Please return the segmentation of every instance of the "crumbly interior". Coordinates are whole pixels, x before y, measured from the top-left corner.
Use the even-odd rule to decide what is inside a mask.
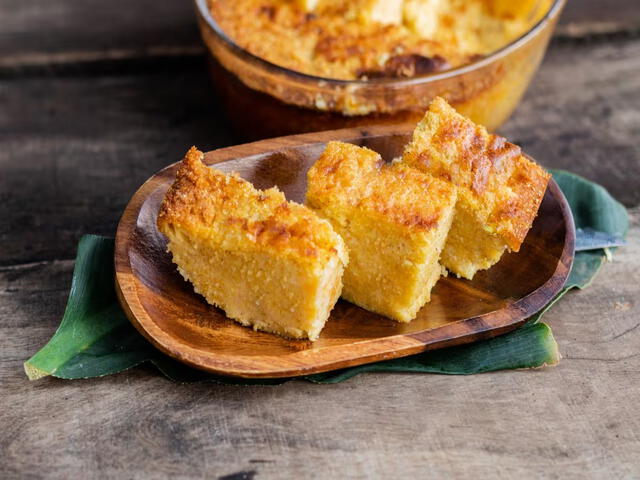
[[[406,229],[371,213],[348,207],[336,215],[336,210],[330,209],[319,211],[320,215],[325,214],[339,234],[344,238],[350,253],[350,263],[344,274],[344,287],[342,296],[349,301],[371,311],[379,313],[400,322],[409,322],[415,318],[419,309],[431,299],[431,291],[443,271],[438,260],[453,217],[451,208],[449,215],[445,214],[438,226],[420,234],[411,235]]]
[[[168,247],[180,272],[209,303],[223,309],[227,316],[247,326],[293,338],[316,340],[342,290],[341,279],[347,255],[344,243],[327,222],[305,207],[285,200],[281,192],[274,190],[260,191],[238,177],[226,175],[201,164],[202,153],[192,148],[185,158],[174,183],[165,197],[158,218],[158,229],[169,238]]]
[[[550,177],[546,171],[523,155],[519,147],[508,142],[504,138],[488,133],[484,127],[477,125],[459,114],[441,98],[436,98],[430,105],[423,119],[415,129],[412,140],[404,150],[401,163],[451,182],[458,189],[458,200],[453,227],[443,253],[442,262],[451,271],[470,280],[477,270],[488,268],[497,262],[506,249],[518,251],[536,216]]]
[[[168,247],[182,276],[193,284],[195,291],[205,297],[208,303],[222,308],[228,317],[255,329],[274,333],[287,337],[317,339],[335,303],[340,296],[343,265],[336,256],[323,265],[314,269],[285,257],[273,255],[258,249],[246,249],[242,251],[228,250],[193,233],[179,230],[167,229],[166,233],[169,239]]]
[[[454,219],[446,241],[446,246],[443,250],[441,260],[442,264],[449,270],[457,275],[471,280],[478,270],[487,269],[499,261],[507,246],[500,236],[489,233],[483,228],[483,224],[479,222],[473,210],[462,198],[456,205]]]
[[[231,0],[209,0],[210,11],[224,32],[246,50],[273,63],[304,73],[330,78],[345,79],[412,76],[459,66],[503,47],[529,30],[549,9],[551,0],[526,0],[519,2],[508,0]]]
[[[386,165],[378,154],[368,149],[332,141],[309,172],[306,204],[330,221],[334,228],[343,238],[349,250],[349,263],[343,278],[343,297],[364,308],[402,322],[410,322],[429,299],[432,288],[442,273],[439,258],[452,222],[456,196],[455,189],[447,183],[401,165]]]

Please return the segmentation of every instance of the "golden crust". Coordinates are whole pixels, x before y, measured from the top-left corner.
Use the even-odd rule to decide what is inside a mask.
[[[340,79],[414,76],[461,65],[481,56],[486,55],[504,46],[527,31],[549,7],[550,0],[536,3],[544,5],[537,14],[531,15],[531,6],[517,11],[511,7],[492,8],[493,2],[484,0],[321,0],[314,2],[283,0],[208,0],[211,13],[225,33],[246,50],[275,64],[312,75]]]
[[[455,202],[456,194],[455,187],[448,183],[401,164],[386,164],[379,154],[369,149],[342,142],[329,142],[323,153],[308,173],[308,188],[306,202],[311,208],[321,210],[326,202],[356,207],[381,216],[387,221],[406,227],[412,231],[426,231],[436,228],[440,223],[444,212],[452,207]]]
[[[442,273],[439,257],[445,244],[455,212],[456,189],[453,185],[401,164],[386,164],[379,154],[369,149],[341,142],[330,142],[323,153],[308,173],[307,205],[329,220],[345,241],[349,250],[350,262],[344,271],[342,297],[360,306],[401,322],[410,322],[423,305],[430,300],[431,289]]]
[[[199,233],[224,245],[229,250],[249,248],[267,249],[313,262],[338,255],[344,264],[347,256],[342,239],[334,232],[330,224],[302,205],[287,201],[283,193],[275,187],[264,191],[258,190],[235,174],[228,175],[206,166],[202,162],[203,154],[193,146],[187,153],[179,168],[174,182],[167,192],[160,208],[157,221],[158,228],[164,234],[169,229],[177,228]]]
[[[546,189],[550,176],[544,169],[524,156],[519,147],[508,142],[504,138],[488,133],[485,128],[460,115],[443,98],[436,98],[430,105],[423,119],[415,129],[412,141],[405,149],[402,159],[405,164],[450,181],[458,187],[460,196],[476,213],[480,222],[485,225],[489,232],[500,235],[511,250],[518,251],[536,215]]]

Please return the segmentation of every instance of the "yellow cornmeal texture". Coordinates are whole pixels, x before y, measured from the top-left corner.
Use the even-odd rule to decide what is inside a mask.
[[[438,261],[452,220],[456,195],[455,188],[449,184],[402,165],[387,165],[375,151],[349,144],[332,141],[308,173],[308,189],[305,203],[321,216],[328,219],[347,244],[350,259],[343,278],[344,286],[342,296],[357,305],[401,322],[410,322],[423,305],[430,300],[431,289],[442,274],[442,269]]]
[[[187,154],[177,173],[176,179],[164,198],[157,221],[159,230],[169,238],[168,247],[180,272],[209,303],[223,309],[227,316],[246,326],[292,338],[316,340],[342,290],[341,276],[348,259],[344,243],[327,222],[302,205],[286,201],[283,193],[274,188],[262,192],[235,175],[227,175],[202,164],[202,153],[193,147]]]
[[[522,155],[520,148],[508,142],[504,138],[488,133],[485,128],[460,115],[443,98],[436,98],[430,105],[423,119],[415,129],[412,141],[406,147],[402,157],[402,163],[453,183],[458,188],[458,199],[454,221],[442,257],[442,263],[449,271],[471,280],[478,270],[486,269],[498,262],[505,250],[518,251],[532,224],[544,195],[550,176],[545,170]]]
[[[498,50],[525,33],[548,11],[551,0],[526,0],[520,3],[509,0],[234,0],[208,0],[211,13],[222,29],[232,40],[248,51],[273,63],[297,71],[317,76],[339,79],[352,79],[368,77],[366,72],[384,71],[386,63],[393,57],[414,54],[430,58],[438,57],[447,63],[439,68],[460,66],[476,58]],[[413,76],[410,68],[400,76]]]

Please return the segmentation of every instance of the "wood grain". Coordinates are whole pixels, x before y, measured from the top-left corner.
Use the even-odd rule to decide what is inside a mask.
[[[170,1],[138,0],[134,2],[119,0],[104,2],[98,0],[43,2],[36,0],[0,0],[0,69],[11,67],[17,68],[34,65],[81,63],[145,57],[162,57],[198,54],[202,52],[191,1]]]
[[[168,188],[174,180],[178,164],[173,164],[154,175],[141,186],[125,209],[117,230],[115,254],[116,284],[119,299],[132,324],[160,350],[190,365],[218,374],[246,377],[286,377],[304,375],[414,354],[426,350],[476,341],[514,329],[555,297],[564,284],[572,265],[575,234],[570,210],[556,183],[550,183],[536,219],[519,252],[503,256],[500,262],[489,270],[478,273],[471,282],[451,277],[441,279],[432,292],[432,299],[410,324],[399,324],[346,302],[338,302],[317,342],[294,341],[243,327],[225,317],[224,312],[209,306],[178,273],[166,249],[166,240],[156,227],[157,212]],[[289,200],[303,202],[306,188],[306,173],[323,150],[328,140],[348,141],[373,149],[389,161],[401,154],[404,146],[410,139],[410,131],[403,127],[386,126],[332,131],[272,139],[205,153],[204,162],[228,173],[236,172],[259,188],[279,187]]]
[[[628,140],[640,137],[640,40],[630,41],[617,41],[599,46],[587,45],[580,49],[566,45],[558,45],[550,51],[542,71],[536,78],[524,101],[500,132],[545,165],[566,169],[602,184],[628,206],[639,205],[640,191],[636,179],[640,177],[640,149],[636,143]]]
[[[615,0],[611,1],[593,0],[569,0],[559,26],[556,32],[556,36],[567,38],[587,38],[604,34],[625,34],[636,35],[640,30],[640,11],[636,0]]]
[[[226,145],[232,140],[218,111],[217,102],[212,98],[203,63],[203,74],[178,73],[131,76],[108,76],[97,78],[25,79],[0,82],[0,237],[0,266],[44,260],[74,258],[76,245],[81,235],[88,232],[112,236],[126,203],[140,184],[154,172],[180,157],[189,145],[196,144],[208,149]]]

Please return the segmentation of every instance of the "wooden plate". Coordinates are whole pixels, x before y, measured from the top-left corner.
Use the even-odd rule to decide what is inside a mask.
[[[574,253],[574,228],[570,209],[557,185],[551,181],[534,224],[518,254],[507,254],[491,269],[477,274],[472,282],[449,277],[441,279],[434,289],[431,302],[423,308],[412,323],[400,324],[343,301],[338,302],[317,342],[293,341],[243,327],[225,317],[224,312],[208,305],[179,274],[166,251],[166,242],[156,227],[156,214],[165,193],[174,178],[178,164],[173,164],[150,178],[131,199],[118,226],[115,255],[116,285],[120,301],[131,321],[141,333],[163,352],[195,367],[219,374],[244,377],[279,377],[303,375],[415,354],[422,351],[476,341],[513,330],[548,303],[561,289],[569,275]],[[373,148],[387,160],[399,155],[408,138],[407,127],[385,126],[366,129],[350,129],[286,137],[227,148],[207,153],[204,161],[225,172],[236,171],[259,188],[278,186],[289,199],[302,202],[306,187],[306,172],[320,154],[328,140],[342,140]]]

